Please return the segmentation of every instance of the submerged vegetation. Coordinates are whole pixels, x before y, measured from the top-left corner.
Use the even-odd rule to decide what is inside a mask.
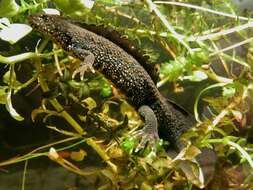
[[[0,5],[0,61],[1,71],[0,102],[14,119],[21,123],[31,120],[34,124],[39,122],[53,132],[56,138],[38,145],[32,145],[23,153],[4,160],[0,155],[0,168],[20,162],[25,162],[25,170],[23,178],[23,189],[25,189],[25,176],[29,169],[28,160],[46,156],[68,170],[82,176],[97,176],[96,185],[96,189],[196,189],[200,188],[221,189],[250,189],[253,185],[253,148],[252,123],[253,68],[252,25],[251,12],[244,11],[238,16],[237,8],[229,0],[197,1],[193,0],[171,1],[153,1],[149,0],[139,1],[98,0],[94,2],[89,0],[55,0],[51,1],[43,0],[1,0]],[[170,157],[166,152],[170,143],[162,140],[157,144],[157,152],[153,152],[150,146],[137,152],[138,140],[132,137],[144,124],[137,113],[126,101],[123,95],[99,73],[86,73],[83,80],[70,77],[80,62],[67,54],[48,39],[33,31],[27,23],[27,16],[42,11],[62,14],[89,24],[102,25],[115,30],[131,41],[149,57],[151,63],[160,67],[160,77],[157,85],[163,94],[196,116],[197,125],[181,137],[188,145],[175,157]],[[206,185],[195,158],[203,147],[213,148],[217,156],[217,171],[211,182]],[[97,157],[96,162],[88,167],[81,166],[89,157]],[[28,98],[30,106],[20,109],[25,106],[22,97]],[[0,129],[10,127],[1,122]],[[187,169],[181,165],[190,165]],[[18,97],[20,101],[13,101]]]

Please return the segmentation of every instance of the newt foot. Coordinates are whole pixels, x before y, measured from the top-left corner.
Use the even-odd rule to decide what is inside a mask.
[[[157,153],[157,144],[159,141],[160,140],[158,134],[154,132],[150,132],[152,131],[147,127],[146,126],[142,129],[137,131],[136,132],[133,136],[133,138],[140,139],[140,141],[138,145],[135,149],[135,152],[137,152],[142,149],[144,149],[147,144],[151,147],[151,152]]]
[[[139,113],[144,120],[145,124],[144,128],[140,130],[137,131],[133,136],[133,138],[139,138],[140,140],[139,144],[138,145],[135,150],[135,152],[138,152],[139,150],[144,148],[147,144],[148,143],[151,147],[152,150],[150,151],[156,153],[156,147],[157,143],[160,139],[159,140],[158,129],[158,125],[156,116],[152,109],[149,106],[143,105],[138,110]]]
[[[72,77],[72,78],[76,78],[75,77],[79,72],[80,74],[80,78],[82,81],[84,77],[84,73],[88,71],[92,71],[90,72],[95,73],[95,69],[93,68],[93,64],[95,60],[95,56],[91,53],[89,53],[84,59],[84,60],[78,68],[73,72]]]

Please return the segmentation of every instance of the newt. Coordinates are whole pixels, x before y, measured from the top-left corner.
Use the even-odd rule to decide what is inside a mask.
[[[29,17],[29,21],[32,27],[41,33],[49,37],[67,52],[68,52],[74,57],[84,62],[75,72],[74,75],[80,72],[82,76],[87,69],[95,70],[101,73],[117,87],[127,98],[129,103],[140,112],[142,117],[146,120],[145,123],[150,134],[153,135],[157,127],[156,121],[158,124],[159,134],[165,139],[172,143],[176,147],[178,146],[177,142],[181,134],[193,126],[194,122],[187,115],[176,108],[163,97],[157,88],[154,81],[146,70],[143,65],[144,63],[140,64],[135,58],[120,47],[106,38],[82,27],[61,16],[55,15],[39,14],[35,14]],[[156,118],[155,120],[149,118]]]
[[[97,27],[93,27],[85,24],[81,26],[74,21],[67,18],[56,15],[49,15],[40,13],[29,16],[29,22],[33,28],[44,35],[48,36],[57,44],[74,57],[84,62],[74,73],[73,76],[78,73],[82,76],[87,69],[95,70],[101,73],[117,87],[122,93],[126,95],[128,101],[140,114],[144,120],[145,126],[138,134],[143,137],[140,145],[143,146],[148,142],[154,142],[160,137],[168,141],[178,150],[182,149],[182,145],[179,139],[182,133],[194,126],[195,122],[192,116],[183,111],[177,106],[171,103],[161,94],[156,86],[156,82],[157,78],[149,64],[144,61],[141,57],[129,53],[131,48],[124,48],[119,39],[117,44],[113,42],[118,40],[112,40],[114,35],[111,35]]]

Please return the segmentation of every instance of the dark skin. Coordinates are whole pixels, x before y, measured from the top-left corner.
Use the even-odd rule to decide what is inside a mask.
[[[63,48],[67,52],[84,62],[74,73],[74,75],[80,72],[81,78],[87,69],[93,69],[93,68],[101,73],[117,87],[120,91],[124,93],[128,99],[128,102],[138,110],[145,122],[145,127],[139,135],[144,137],[141,146],[142,146],[148,141],[154,141],[158,139],[157,128],[158,127],[159,136],[165,140],[169,141],[177,150],[182,148],[179,142],[179,138],[181,134],[194,125],[193,119],[177,107],[167,101],[160,93],[156,86],[147,64],[139,62],[133,56],[116,44],[100,35],[83,28],[66,18],[56,15],[36,14],[29,17],[29,21],[32,27],[44,35],[49,36],[52,40]]]

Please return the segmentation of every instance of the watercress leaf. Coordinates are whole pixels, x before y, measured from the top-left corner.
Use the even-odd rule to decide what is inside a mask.
[[[199,66],[209,61],[209,56],[206,52],[202,51],[197,51],[189,55],[188,59],[191,63],[191,65],[195,65]]]
[[[72,15],[80,15],[78,16],[85,14],[85,12],[93,7],[94,1],[90,0],[53,0],[57,7],[58,8],[67,14]]]
[[[109,4],[118,5],[122,5],[124,3],[130,3],[135,1],[133,0],[96,0],[96,2],[100,2],[104,4]]]
[[[56,9],[49,8],[45,8],[44,10],[43,8],[43,12],[45,12],[47,14],[60,15],[60,12]]]
[[[17,4],[15,0],[1,0],[0,3],[0,17],[11,17],[17,15],[17,14],[19,11],[20,6]]]
[[[181,62],[177,60],[173,61],[167,62],[161,65],[161,70],[160,72],[162,76],[163,74],[163,77],[169,77],[169,79],[170,81],[177,80],[179,76],[183,74],[184,70],[184,65],[185,67],[184,63]]]
[[[0,38],[5,41],[7,41],[11,44],[14,44],[25,36],[32,31],[32,29],[29,25],[23,24],[12,24],[8,26],[3,28],[0,32]]]
[[[111,96],[112,92],[112,90],[110,86],[108,85],[109,86],[104,86],[101,90],[100,95],[103,97],[107,97]]]
[[[8,18],[4,17],[5,18],[1,18],[0,21],[0,27],[1,29],[5,27],[10,25],[10,22]]]
[[[236,89],[232,86],[224,86],[222,89],[222,96],[225,97],[230,98],[228,97],[233,97],[236,92]]]
[[[192,183],[198,187],[202,189],[204,187],[204,183],[203,174],[201,176],[201,168],[199,168],[197,164],[191,161],[187,160],[182,160],[178,166],[183,172],[188,180]]]
[[[0,86],[0,104],[6,104],[6,99],[8,86]]]
[[[6,98],[6,103],[5,105],[7,110],[10,114],[15,120],[20,121],[24,120],[24,118],[22,116],[17,113],[12,104],[11,97],[11,92],[8,92]]]
[[[84,161],[82,160],[87,156],[87,152],[82,149],[78,150],[80,151],[75,151],[71,152],[70,156],[72,160],[80,162],[80,161]]]
[[[87,104],[87,109],[91,110],[97,107],[96,101],[90,97],[87,98],[82,101],[83,102]]]
[[[22,85],[21,82],[19,82],[16,78],[16,74],[14,71],[12,74],[12,80],[11,78],[12,82],[12,86],[14,87],[18,87],[18,86]],[[10,71],[8,71],[4,74],[3,78],[3,82],[9,85],[10,85]]]
[[[129,153],[131,153],[137,143],[136,139],[132,139],[128,138],[129,139],[124,139],[126,140],[122,142],[121,146],[123,150]]]
[[[183,77],[185,79],[187,79],[191,81],[197,82],[207,79],[208,77],[204,72],[200,71],[193,71],[192,75]]]

